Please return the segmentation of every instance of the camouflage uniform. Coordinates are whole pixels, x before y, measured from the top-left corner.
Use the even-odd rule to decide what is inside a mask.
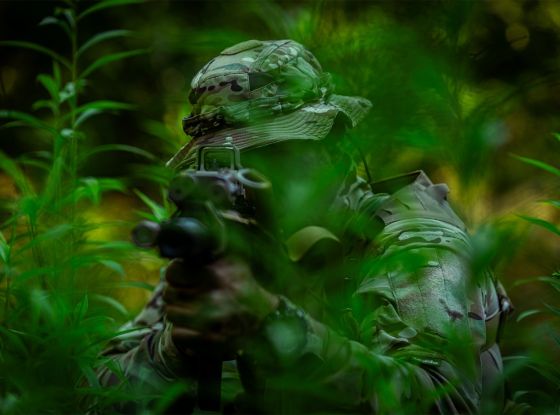
[[[257,391],[242,386],[243,371],[233,362],[224,362],[223,389],[224,412],[242,413],[258,411],[290,413],[315,411],[405,413],[418,412],[455,413],[478,413],[485,401],[495,401],[494,410],[500,410],[503,394],[501,381],[502,362],[497,340],[498,326],[509,307],[507,297],[490,272],[475,276],[470,266],[471,244],[464,225],[447,203],[448,188],[443,184],[433,184],[423,172],[419,171],[381,182],[370,184],[359,178],[342,186],[332,209],[348,218],[345,227],[333,233],[320,227],[305,228],[286,240],[287,251],[296,265],[293,286],[305,288],[284,293],[286,306],[306,320],[304,342],[287,358],[282,358],[282,351],[269,344],[271,359],[254,358],[265,374],[266,384]],[[247,41],[227,49],[205,66],[193,79],[191,97],[193,112],[184,121],[185,132],[194,138],[168,162],[172,168],[187,168],[193,165],[196,148],[202,144],[232,142],[242,150],[294,139],[320,140],[328,134],[337,116],[343,116],[352,128],[367,112],[371,104],[363,98],[334,95],[329,78],[313,56],[297,42],[286,41]],[[99,370],[99,381],[106,385],[119,383],[118,367],[130,383],[158,395],[179,376],[189,379],[188,363],[173,346],[163,310],[162,294],[165,284],[162,279],[151,300],[139,316],[125,328],[137,327],[142,329],[121,337],[105,352],[113,365]],[[356,275],[342,276],[334,283],[301,276],[313,272],[305,266],[306,254],[325,238],[342,243],[345,248],[345,269],[353,269]],[[329,299],[342,296],[345,308],[329,309]],[[398,258],[405,253],[416,259],[412,267],[404,265]],[[327,300],[318,306],[308,294]],[[299,387],[289,390],[290,379],[297,380]],[[191,378],[189,385],[193,394],[196,386]]]

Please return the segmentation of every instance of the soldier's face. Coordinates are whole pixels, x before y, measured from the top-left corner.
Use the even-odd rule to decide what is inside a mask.
[[[241,154],[241,161],[243,166],[253,168],[265,175],[272,183],[276,209],[284,228],[288,231],[294,231],[303,226],[322,223],[324,214],[330,206],[343,179],[343,174],[334,166],[330,157],[322,143],[318,142],[293,140],[257,149],[246,151]]]

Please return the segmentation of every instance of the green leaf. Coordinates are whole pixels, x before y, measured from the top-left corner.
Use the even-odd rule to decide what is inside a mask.
[[[74,123],[74,128],[77,128],[83,123],[92,117],[96,115],[102,114],[104,112],[101,110],[94,109],[90,109],[82,112],[76,119]]]
[[[513,157],[523,162],[541,169],[558,176],[560,176],[560,169],[559,169],[541,161],[529,158],[513,155]]]
[[[80,107],[75,111],[75,114],[79,114],[75,121],[74,129],[93,116],[101,114],[108,110],[130,110],[135,109],[135,106],[131,104],[114,101],[104,100],[97,101],[91,102]],[[63,120],[67,120],[71,117],[71,113],[63,118]]]
[[[42,202],[40,196],[28,195],[23,197],[19,200],[18,207],[20,213],[29,217],[32,222],[35,221],[39,211],[41,207]]]
[[[111,260],[101,260],[100,263],[122,276],[125,276],[125,272],[124,269],[121,264],[115,261]]]
[[[110,306],[124,316],[128,318],[129,317],[129,313],[125,306],[118,301],[111,297],[103,295],[98,294],[94,294],[91,298]]]
[[[38,74],[37,79],[45,88],[49,93],[49,94],[54,102],[58,102],[59,96],[59,90],[55,80],[50,76],[46,74]]]
[[[78,15],[77,20],[79,20],[95,12],[105,9],[118,6],[143,3],[145,0],[105,0],[97,3],[82,12]]]
[[[76,87],[74,83],[69,81],[59,93],[59,102],[62,103],[76,95]]]
[[[112,30],[110,31],[106,31],[95,35],[89,39],[78,49],[77,54],[79,56],[87,50],[93,46],[103,41],[111,39],[120,37],[129,36],[132,32],[128,30]]]
[[[112,151],[119,151],[126,152],[138,155],[146,158],[150,160],[156,160],[156,157],[151,153],[147,151],[137,147],[128,145],[120,144],[110,144],[106,145],[98,146],[88,152],[84,154],[83,158],[80,160],[81,162],[94,155],[101,153]]]
[[[558,200],[545,200],[541,202],[547,204],[548,204],[558,209],[560,209],[560,201]]]
[[[123,281],[113,284],[111,284],[117,287],[130,288],[139,288],[144,289],[150,292],[151,292],[155,289],[155,285],[147,283],[148,282],[138,281]]]
[[[533,224],[541,227],[546,229],[551,232],[559,236],[560,236],[560,229],[552,223],[542,219],[523,215],[517,215],[521,218]]]
[[[552,276],[553,277],[547,276],[538,276],[540,277],[535,277],[517,280],[514,282],[512,286],[515,287],[527,284],[529,283],[542,282],[546,283],[550,285],[554,288],[560,291],[560,279],[556,277]]]
[[[23,246],[18,250],[18,255],[38,244],[46,242],[51,242],[56,240],[64,236],[69,234],[74,227],[70,224],[66,223],[54,227],[42,233],[32,240]]]
[[[67,22],[52,16],[48,16],[43,19],[39,22],[38,26],[55,25],[56,25],[63,29],[63,30],[69,38],[72,38],[72,33],[70,27]]]
[[[4,171],[9,177],[11,177],[17,187],[22,193],[24,196],[33,195],[35,194],[33,187],[31,183],[17,164],[11,158],[7,156],[4,152],[0,151],[0,169]]]
[[[168,215],[165,209],[160,205],[146,195],[137,189],[133,189],[136,194],[150,209],[155,218],[159,221],[166,219]]]
[[[516,320],[516,322],[519,322],[528,317],[542,312],[542,310],[534,309],[530,310],[527,310],[519,314]]]
[[[560,317],[560,307],[558,307],[545,303],[543,303],[552,313],[558,317]]]
[[[100,100],[96,101],[90,102],[81,106],[77,108],[76,112],[82,112],[89,109],[112,110],[131,110],[135,108],[135,106],[131,104],[122,102],[107,100]]]
[[[53,114],[55,114],[59,111],[57,105],[50,100],[38,100],[33,103],[32,108],[35,111],[43,108],[47,108],[50,109]],[[18,124],[21,125],[23,124]]]
[[[4,263],[8,263],[9,261],[10,254],[11,248],[9,244],[7,242],[2,232],[0,230],[0,257]]]
[[[88,310],[89,304],[88,297],[86,293],[83,298],[76,306],[74,309],[74,312],[76,316],[76,321],[81,321],[85,316]]]
[[[88,76],[96,70],[103,66],[113,62],[125,59],[147,53],[147,50],[143,49],[137,49],[135,50],[122,52],[106,55],[102,57],[95,61],[84,70],[79,76],[80,78],[84,78]]]
[[[26,125],[32,127],[45,130],[53,134],[53,135],[57,135],[57,131],[55,129],[38,118],[32,115],[23,112],[7,110],[0,110],[0,118],[4,118],[16,120],[20,121]]]
[[[22,158],[18,161],[23,165],[36,167],[46,172],[50,171],[50,164],[46,162],[40,160],[34,159]]]
[[[101,191],[99,183],[97,179],[92,177],[88,177],[86,178],[82,178],[80,181],[86,190],[92,201],[95,205],[99,205]]]
[[[18,47],[33,50],[47,55],[61,64],[70,70],[72,66],[69,60],[60,55],[52,50],[38,44],[30,42],[24,41],[0,41],[0,46]]]
[[[68,26],[71,27],[75,27],[76,23],[76,21],[74,17],[74,12],[73,8],[64,8],[60,9],[57,9],[57,13],[55,14],[61,14],[66,18]]]
[[[60,89],[61,81],[62,83],[62,78],[59,64],[55,61],[53,61],[53,77],[56,83],[58,89]]]

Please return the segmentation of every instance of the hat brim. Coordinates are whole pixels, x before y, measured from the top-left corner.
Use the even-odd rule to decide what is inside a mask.
[[[192,167],[196,160],[197,149],[202,146],[221,145],[228,143],[233,144],[241,151],[251,148],[256,148],[290,140],[312,140],[319,141],[326,137],[332,128],[337,115],[342,112],[350,121],[352,127],[356,125],[365,115],[371,106],[370,102],[363,98],[332,95],[328,102],[317,102],[309,103],[289,113],[283,114],[282,113],[258,122],[240,127],[222,129],[193,139],[185,145],[167,162],[167,166],[175,169]]]

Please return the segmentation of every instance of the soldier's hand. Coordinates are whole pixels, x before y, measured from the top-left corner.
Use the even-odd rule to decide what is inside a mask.
[[[166,306],[167,319],[173,324],[172,335],[173,342],[180,350],[190,352],[199,347],[213,347],[222,345],[226,348],[232,347],[236,340],[257,330],[263,319],[278,306],[278,298],[259,285],[253,276],[249,265],[241,259],[230,257],[223,257],[204,267],[190,267],[179,260],[174,260],[167,269],[166,278],[168,285],[164,294]]]

